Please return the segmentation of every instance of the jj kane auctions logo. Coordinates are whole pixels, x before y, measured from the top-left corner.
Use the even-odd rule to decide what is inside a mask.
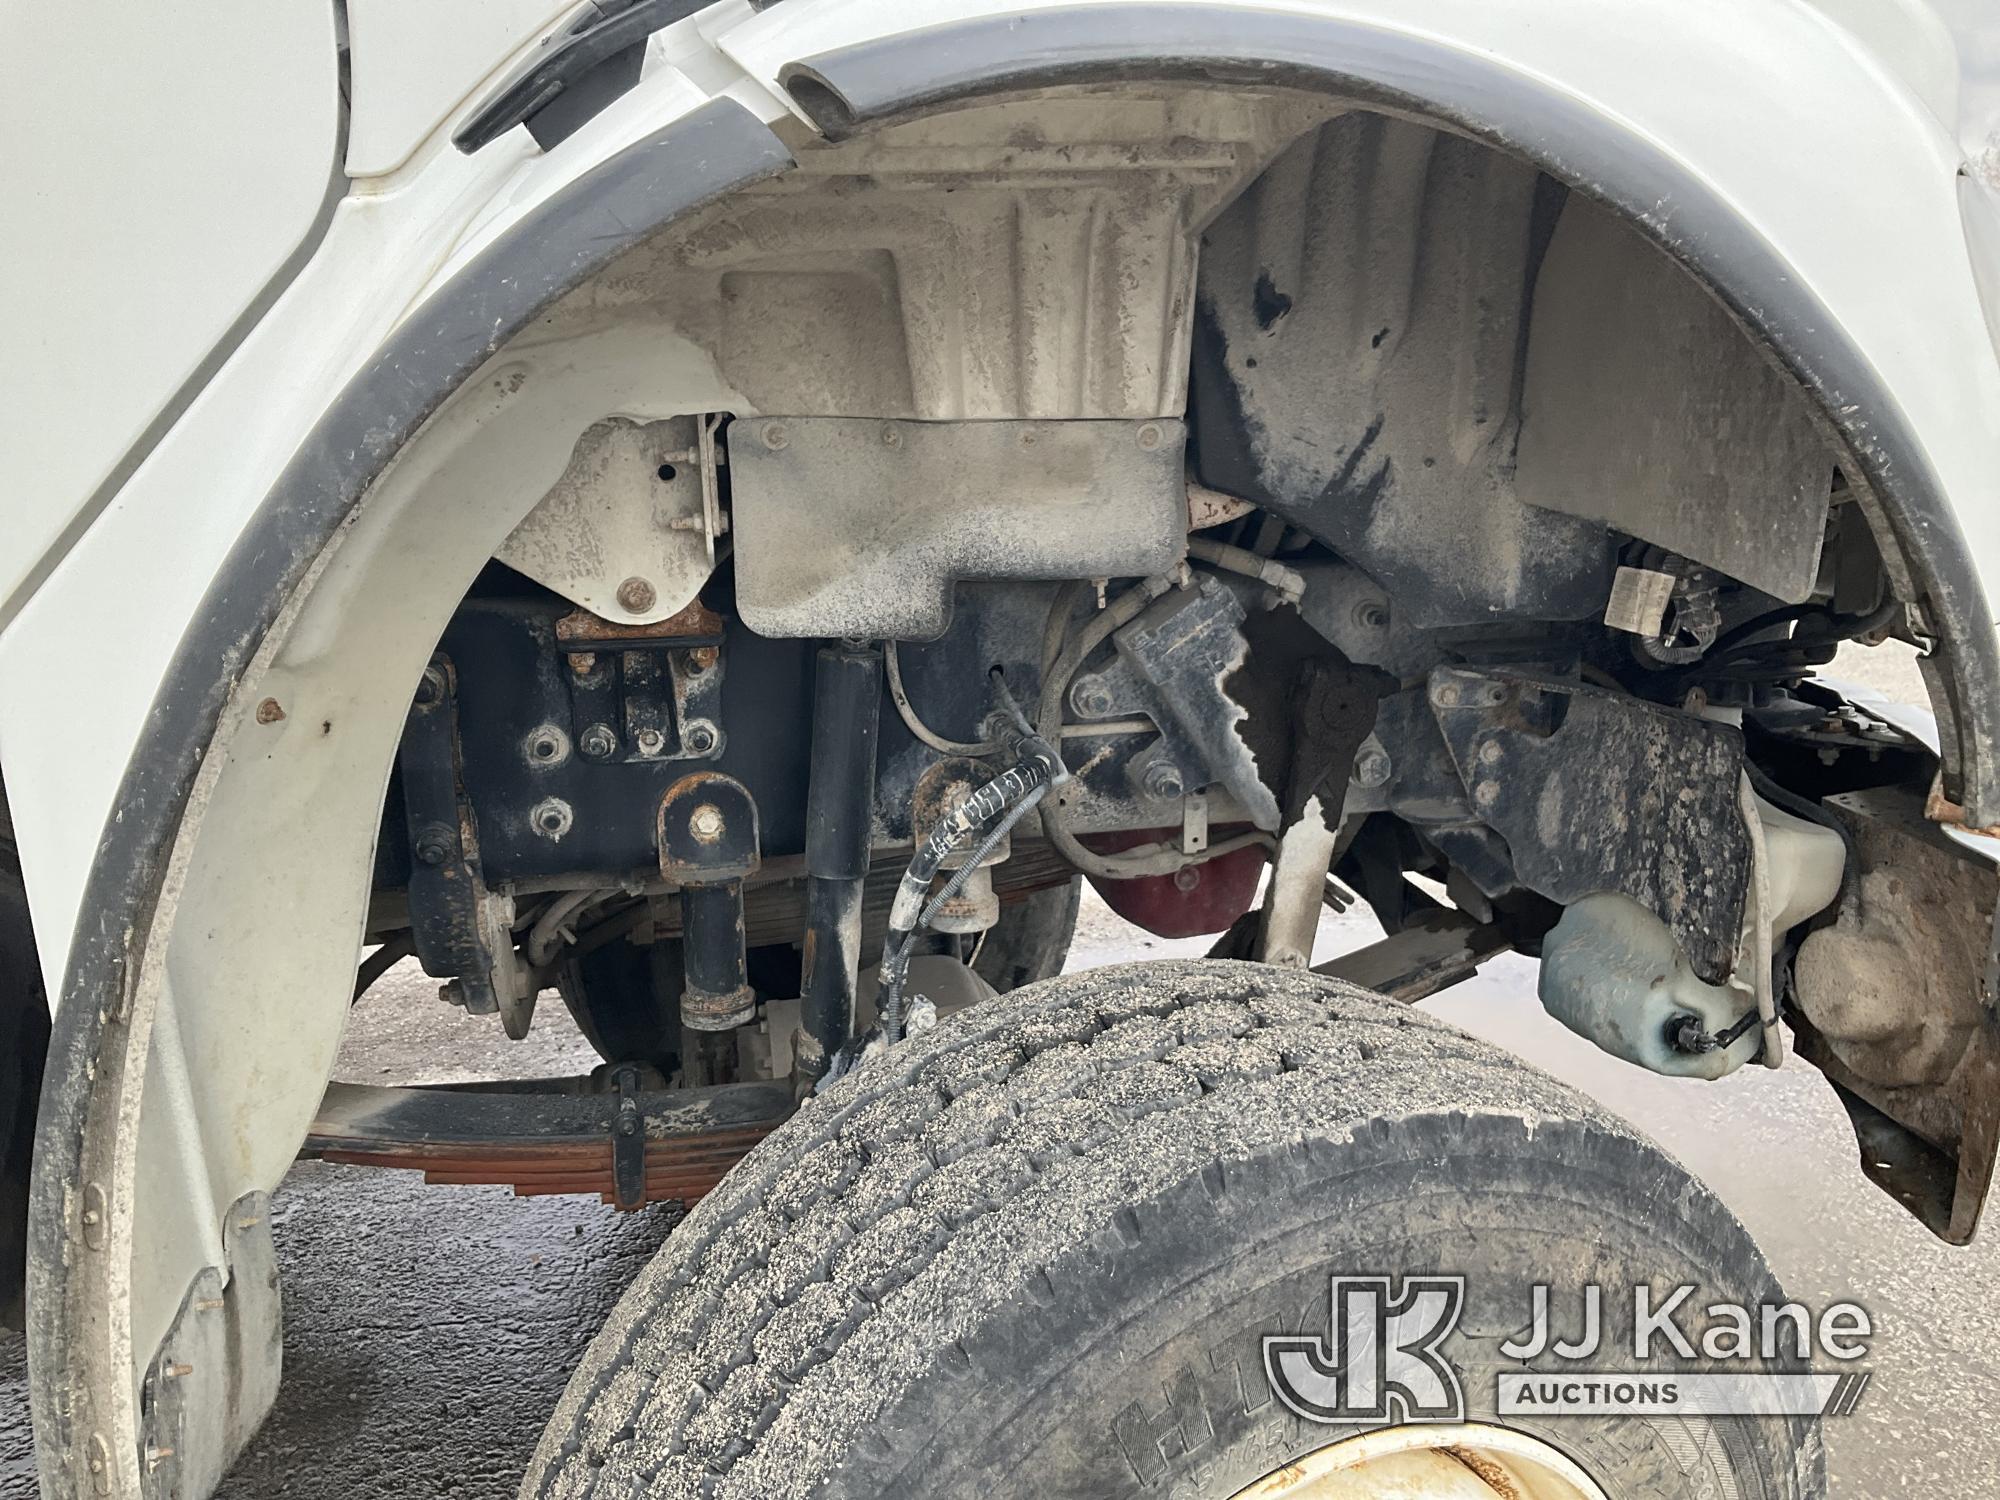
[[[1499,1415],[1844,1415],[1853,1412],[1870,1378],[1866,1371],[1824,1371],[1807,1366],[1818,1357],[1848,1365],[1866,1355],[1873,1324],[1866,1310],[1850,1302],[1834,1303],[1815,1316],[1799,1303],[1697,1305],[1698,1287],[1682,1285],[1661,1296],[1642,1284],[1629,1292],[1631,1318],[1614,1337],[1607,1323],[1603,1288],[1588,1285],[1580,1293],[1580,1326],[1575,1338],[1559,1338],[1552,1329],[1550,1287],[1534,1286],[1524,1331],[1498,1345],[1501,1356],[1526,1363],[1551,1355],[1565,1363],[1559,1370],[1516,1369],[1500,1374],[1494,1403]],[[1442,1349],[1465,1313],[1465,1277],[1335,1277],[1330,1280],[1329,1334],[1267,1335],[1263,1340],[1264,1367],[1276,1395],[1292,1412],[1319,1423],[1463,1422],[1468,1404],[1459,1372]],[[1691,1372],[1659,1362],[1704,1360],[1707,1368]],[[1578,1368],[1575,1362],[1601,1359],[1605,1368]]]

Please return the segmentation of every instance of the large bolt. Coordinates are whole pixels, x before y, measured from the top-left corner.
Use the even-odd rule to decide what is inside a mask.
[[[657,601],[657,592],[653,584],[645,578],[634,576],[626,579],[618,586],[617,599],[623,609],[633,613],[643,613],[652,609]]]
[[[568,749],[567,735],[558,726],[545,724],[533,731],[529,737],[527,748],[529,760],[533,763],[546,765],[558,763],[566,757]]]
[[[1112,712],[1113,706],[1109,690],[1100,678],[1087,677],[1077,681],[1071,690],[1070,697],[1071,704],[1075,711],[1087,717],[1097,718],[1107,716]]]
[[[726,821],[720,808],[709,802],[695,807],[689,818],[689,831],[698,842],[712,844],[720,840],[726,830]]]
[[[424,829],[417,837],[414,851],[418,860],[424,865],[433,867],[444,864],[455,851],[457,844],[456,837],[452,830],[440,824],[434,824]]]
[[[537,804],[530,812],[530,826],[537,835],[557,842],[569,832],[573,824],[573,811],[567,802],[559,798],[548,798]]]
[[[1168,761],[1155,761],[1145,769],[1142,780],[1143,791],[1150,797],[1163,801],[1177,800],[1184,795],[1184,782],[1179,768]]]
[[[1358,786],[1365,788],[1377,788],[1386,784],[1391,777],[1393,766],[1390,756],[1378,743],[1364,743],[1356,755],[1350,779]]]
[[[589,725],[579,737],[579,748],[586,757],[594,759],[603,759],[614,753],[617,747],[617,739],[610,727],[601,723]]]

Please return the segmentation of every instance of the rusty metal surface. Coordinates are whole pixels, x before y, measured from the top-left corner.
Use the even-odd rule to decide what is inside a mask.
[[[1979,826],[1969,823],[1966,808],[1948,797],[1944,791],[1941,776],[1933,783],[1925,804],[1925,815],[1930,821],[1974,835],[2000,839],[2000,824]]]
[[[697,597],[669,617],[654,623],[611,622],[581,607],[559,618],[554,625],[556,642],[572,652],[601,646],[622,646],[627,643],[717,643],[723,638],[724,623],[721,617],[705,607]]]
[[[429,1183],[510,1185],[518,1197],[590,1193],[616,1204],[613,1137],[622,1104],[619,1093],[554,1092],[550,1083],[512,1088],[403,1088],[334,1083],[329,1088],[300,1155],[338,1164],[419,1170]],[[644,1123],[643,1195],[619,1206],[634,1209],[644,1202],[693,1201],[712,1189],[729,1169],[793,1111],[792,1091],[784,1084],[748,1083],[697,1089],[639,1091],[630,1095]]]

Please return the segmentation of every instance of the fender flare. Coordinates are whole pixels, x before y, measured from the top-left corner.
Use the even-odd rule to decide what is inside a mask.
[[[99,1417],[98,1381],[129,1380],[131,1371],[112,1368],[105,1316],[119,1271],[83,1218],[112,1147],[104,1119],[125,1083],[128,1059],[121,1038],[166,864],[180,832],[200,766],[242,674],[319,557],[410,438],[489,358],[547,307],[645,237],[741,185],[787,170],[794,159],[765,123],[734,100],[716,98],[569,181],[505,232],[411,314],[330,405],[261,504],[213,583],[158,692],[104,832],[82,902],[52,1036],[37,1128],[29,1220],[30,1389],[43,1494],[65,1500],[103,1493],[139,1493],[137,1448]]]

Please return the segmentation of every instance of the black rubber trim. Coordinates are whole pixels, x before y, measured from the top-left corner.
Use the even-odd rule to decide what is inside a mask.
[[[638,83],[646,40],[654,33],[704,8],[711,0],[599,0],[592,11],[572,22],[567,30],[551,38],[452,136],[459,152],[471,154],[525,122],[544,152],[553,148]]]
[[[1137,4],[1086,5],[951,23],[852,46],[786,66],[780,82],[829,139],[983,97],[1057,85],[1168,81],[1292,88],[1332,94],[1449,124],[1533,163],[1551,176],[1615,209],[1696,275],[1813,395],[1848,448],[1848,460],[1880,497],[1947,663],[1950,704],[1940,728],[1957,742],[1946,792],[1965,805],[1975,826],[2000,822],[2000,646],[1972,557],[1943,488],[1894,395],[1827,306],[1793,276],[1780,254],[1699,177],[1616,121],[1484,55],[1431,39],[1333,17],[1278,13],[1240,6]]]
[[[86,1132],[94,1090],[119,1087],[123,1044],[106,1033],[122,1025],[129,966],[150,925],[162,874],[198,768],[235,686],[279,612],[377,478],[428,417],[511,337],[558,298],[649,234],[730,190],[789,168],[792,156],[765,125],[736,102],[716,99],[569,183],[505,234],[409,317],[335,399],[262,503],[217,576],[173,660],[125,774],[85,891],[54,1029],[38,1127],[30,1223],[30,1359],[37,1448],[47,1500],[81,1500],[92,1493],[83,1425],[90,1403],[71,1388],[72,1361],[90,1337],[67,1293],[85,1248],[64,1217],[94,1156]]]

